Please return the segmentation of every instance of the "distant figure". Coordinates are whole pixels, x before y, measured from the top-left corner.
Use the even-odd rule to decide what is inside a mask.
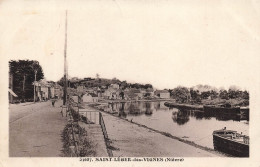
[[[54,108],[55,104],[55,100],[52,100],[52,105]]]
[[[224,127],[223,130],[226,130],[226,127]]]
[[[133,118],[132,117],[131,122],[133,122]]]

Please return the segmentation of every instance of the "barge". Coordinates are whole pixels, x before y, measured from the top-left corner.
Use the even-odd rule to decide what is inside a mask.
[[[204,105],[203,108],[205,112],[214,112],[223,113],[236,114],[240,114],[240,107],[235,107],[220,105]]]
[[[230,130],[226,130],[226,128],[222,129],[213,131],[213,142],[214,148],[216,151],[220,151],[231,155],[237,157],[249,157],[249,136],[243,135],[236,132],[238,131]]]

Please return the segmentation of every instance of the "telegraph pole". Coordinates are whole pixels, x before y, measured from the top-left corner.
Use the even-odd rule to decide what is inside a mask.
[[[64,53],[64,90],[63,101],[63,105],[66,105],[67,99],[67,62],[66,58],[67,54],[66,56],[67,52],[67,9],[66,11],[65,26],[65,38]]]

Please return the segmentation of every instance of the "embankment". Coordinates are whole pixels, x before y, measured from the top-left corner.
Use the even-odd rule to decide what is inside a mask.
[[[203,105],[198,105],[184,104],[180,104],[172,102],[165,102],[165,104],[164,102],[165,106],[170,107],[172,107],[184,109],[199,110],[203,110]]]

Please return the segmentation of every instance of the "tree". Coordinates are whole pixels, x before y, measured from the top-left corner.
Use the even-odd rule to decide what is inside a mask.
[[[154,87],[150,84],[146,84],[143,86],[145,89],[152,88]]]
[[[190,95],[192,100],[200,103],[201,101],[201,96],[198,90],[194,90],[192,87],[190,90]]]
[[[122,99],[124,99],[124,92],[122,92],[124,91],[120,92],[120,94],[119,94]]]
[[[228,91],[228,96],[230,99],[234,99],[238,97],[239,91],[238,90],[230,89]]]
[[[210,94],[210,91],[206,91],[201,93],[201,97],[202,99],[206,99],[209,98]]]
[[[40,66],[38,61],[28,60],[20,60],[16,61],[12,60],[13,61],[9,61],[9,70],[11,75],[12,73],[13,77],[13,91],[19,96],[17,97],[21,97],[22,101],[25,101],[25,99],[32,99],[34,95],[34,89],[33,82],[38,80],[43,79],[44,75],[42,69],[42,67]],[[37,75],[35,75],[36,71],[37,69]]]
[[[60,77],[62,78],[58,81],[57,82],[60,86],[64,87],[64,77]]]
[[[242,94],[242,98],[248,100],[249,100],[249,93],[246,91],[245,90]]]
[[[221,99],[225,99],[228,100],[229,99],[228,92],[225,90],[220,90],[219,96]]]
[[[40,62],[37,61],[33,62],[33,64],[31,66],[34,72],[34,82],[36,82],[37,73],[39,70],[39,66],[40,68],[39,63]],[[36,87],[34,83],[34,101],[35,103],[36,99],[35,89]]]
[[[188,89],[189,88],[179,86],[179,87],[173,89],[172,94],[173,98],[175,98],[177,102],[184,103],[184,102],[188,102],[188,101],[190,98],[190,93]]]
[[[216,99],[218,97],[218,93],[214,90],[211,90],[210,93],[211,99]]]

